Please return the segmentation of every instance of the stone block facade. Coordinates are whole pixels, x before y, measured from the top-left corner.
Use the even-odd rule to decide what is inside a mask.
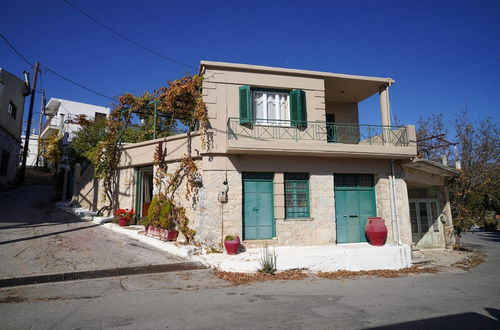
[[[3,186],[13,184],[16,176],[16,169],[19,162],[19,156],[21,148],[21,141],[15,138],[2,127],[0,125],[0,161],[4,162],[3,158],[6,157],[6,162],[5,160],[6,167],[4,173],[0,173],[0,187]]]

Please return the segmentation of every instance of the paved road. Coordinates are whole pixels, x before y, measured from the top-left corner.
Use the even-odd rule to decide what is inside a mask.
[[[500,287],[499,283],[500,263],[500,235],[491,233],[477,233],[466,236],[463,240],[473,246],[484,250],[488,255],[489,261],[468,271],[457,270],[449,273],[416,275],[402,278],[361,278],[341,281],[314,278],[300,281],[274,281],[234,286],[216,278],[206,270],[60,283],[0,289],[0,316],[2,328],[9,329],[70,329],[83,328],[160,329],[164,328],[181,329],[259,329],[263,328],[280,329],[359,329],[380,327],[386,329],[500,329]]]
[[[0,192],[0,278],[16,277],[42,274],[94,270],[150,264],[164,264],[183,260],[129,238],[107,230],[91,222],[81,221],[76,217],[54,208],[49,201],[53,193],[51,186],[35,185],[31,186],[27,185],[8,191]]]

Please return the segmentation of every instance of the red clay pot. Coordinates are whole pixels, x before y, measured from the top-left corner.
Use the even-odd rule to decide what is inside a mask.
[[[178,235],[179,232],[175,230],[171,231],[164,230],[165,235],[165,239],[168,241],[175,241],[177,239]]]
[[[119,217],[118,220],[118,225],[124,227],[124,226],[128,226],[129,224],[129,220],[125,217]]]
[[[383,246],[386,242],[388,230],[382,217],[372,217],[367,219],[368,221],[365,227],[365,232],[371,244],[375,246]]]
[[[225,240],[224,242],[224,246],[226,250],[227,254],[232,255],[237,254],[240,243],[240,241],[239,236],[236,236],[234,240]]]

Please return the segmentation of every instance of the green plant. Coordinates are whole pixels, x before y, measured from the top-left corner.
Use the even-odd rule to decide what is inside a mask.
[[[144,226],[147,227],[151,225],[151,221],[149,217],[147,216],[146,216],[141,219],[140,218],[139,224]]]
[[[149,207],[148,214],[148,218],[151,224],[151,225],[160,227],[164,229],[171,230],[175,230],[177,223],[173,204],[165,195],[160,193],[160,194],[154,196]]]
[[[271,274],[275,274],[277,270],[276,266],[277,264],[277,259],[276,254],[274,250],[271,252],[268,247],[267,245],[262,249],[261,254],[260,264],[261,268],[258,271],[261,273]]]
[[[231,235],[227,235],[224,240],[227,241],[231,241],[235,239],[235,236]]]

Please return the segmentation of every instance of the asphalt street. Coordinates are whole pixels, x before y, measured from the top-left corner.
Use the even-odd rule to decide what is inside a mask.
[[[165,253],[128,237],[111,232],[91,222],[82,221],[77,217],[55,208],[50,201],[53,191],[51,186],[45,185],[28,185],[0,193],[0,278],[4,278],[46,274],[93,270],[150,264],[165,264],[184,261],[182,259]]]
[[[0,289],[0,324],[2,329],[107,329],[111,328],[130,329],[262,329],[361,329],[372,328],[395,329],[500,329],[500,286],[498,282],[500,270],[500,233],[474,233],[463,236],[464,243],[487,254],[488,261],[467,271],[456,268],[450,271],[434,274],[419,274],[397,278],[364,277],[342,280],[321,279],[316,277],[293,281],[268,281],[237,286],[219,279],[209,270],[187,271],[24,286]],[[0,245],[2,273],[12,256],[3,250],[10,244]],[[110,249],[119,249],[121,238],[108,242]],[[139,249],[128,248],[129,258],[133,258]],[[17,236],[11,237],[0,236],[2,242],[15,240]],[[16,224],[24,223],[28,220],[16,218]],[[96,229],[88,228],[76,232]],[[2,227],[0,233],[8,230]],[[34,216],[39,213],[32,210]]]

